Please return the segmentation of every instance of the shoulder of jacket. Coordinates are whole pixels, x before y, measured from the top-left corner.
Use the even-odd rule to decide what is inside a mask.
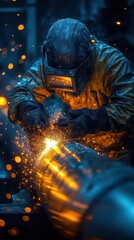
[[[30,70],[35,69],[41,68],[40,67],[42,64],[42,59],[40,57],[38,60],[34,62],[32,66],[31,65]]]
[[[108,44],[103,41],[97,39],[95,36],[91,35],[90,37],[90,41],[92,45],[92,49],[93,55],[97,57],[97,59],[99,55],[100,59],[102,56],[103,60],[107,58],[107,59],[113,56],[116,58],[125,58],[125,57],[122,52],[118,49]]]

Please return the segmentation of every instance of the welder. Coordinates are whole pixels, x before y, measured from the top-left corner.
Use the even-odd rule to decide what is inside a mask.
[[[69,18],[65,18],[57,21],[52,25],[41,48],[41,58],[33,64],[27,71],[15,87],[11,93],[8,115],[10,120],[16,124],[20,124],[23,129],[29,137],[32,146],[37,145],[37,139],[43,130],[49,128],[49,120],[42,103],[48,98],[56,94],[66,103],[69,109],[67,115],[58,116],[57,125],[64,132],[68,131],[68,137],[86,145],[115,159],[126,159],[130,164],[131,160],[130,148],[131,144],[131,131],[134,126],[134,71],[128,59],[117,49],[97,39],[95,36],[91,35],[88,29],[83,23],[78,20]]]

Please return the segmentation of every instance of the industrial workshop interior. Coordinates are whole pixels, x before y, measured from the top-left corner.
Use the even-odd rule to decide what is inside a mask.
[[[0,240],[134,240],[134,92],[134,0],[0,0]]]

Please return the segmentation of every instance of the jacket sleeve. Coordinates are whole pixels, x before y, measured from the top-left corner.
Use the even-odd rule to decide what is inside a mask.
[[[109,99],[109,104],[105,107],[111,124],[111,128],[112,132],[116,132],[126,130],[132,128],[134,125],[134,71],[131,65],[128,60],[120,51],[116,50],[115,50],[108,58],[105,70],[106,76],[105,78],[106,88],[110,96]]]
[[[25,101],[30,102],[42,102],[49,93],[45,88],[43,85],[42,76],[42,66],[41,59],[40,59],[26,72],[20,82],[17,83],[17,84],[11,92],[9,97],[9,101],[8,116],[11,122],[16,123],[16,124],[20,122],[19,121],[17,117],[17,106],[21,103]]]

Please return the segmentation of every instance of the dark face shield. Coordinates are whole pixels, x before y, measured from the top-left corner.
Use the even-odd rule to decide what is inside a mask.
[[[43,69],[44,83],[45,87],[49,90],[55,90],[62,91],[71,92],[79,94],[82,91],[89,79],[89,70],[90,60],[91,56],[90,55],[77,67],[73,69],[64,69],[59,66],[59,68],[55,67],[52,67],[48,64],[46,55],[44,53],[41,55],[46,57],[44,58],[43,56]]]

